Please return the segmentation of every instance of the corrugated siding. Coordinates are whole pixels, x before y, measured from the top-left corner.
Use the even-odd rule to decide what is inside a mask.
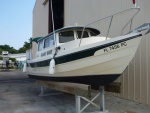
[[[134,101],[148,105],[150,105],[150,54],[150,34],[143,38],[137,51],[134,58],[133,59],[130,63],[129,65],[117,81],[121,81],[122,83],[122,90],[121,94],[114,94],[117,96]],[[65,0],[65,19],[64,23],[66,27],[67,26],[75,25],[75,23],[78,23],[78,25],[84,25],[88,23],[104,17],[114,13],[128,8],[133,7],[132,2],[132,0]],[[137,1],[137,5],[140,6],[141,10],[140,12],[133,23],[133,27],[137,27],[142,24],[146,22],[150,22],[150,12],[149,14],[150,8],[150,0],[135,0]]]
[[[44,36],[48,34],[48,14],[49,10],[48,12],[49,8],[49,3],[47,2],[44,6],[43,4],[45,0],[36,0],[36,3],[34,7],[33,14],[33,37],[35,37]]]
[[[142,103],[148,105],[150,105],[150,73],[149,69],[150,63],[150,35],[145,36],[147,37],[142,38],[141,44],[140,45],[135,55],[135,56],[127,68],[117,81],[121,81],[122,83],[122,90],[121,94],[114,94],[117,96],[137,102]]]
[[[48,1],[44,6],[43,4],[45,0],[36,0],[36,1],[33,11],[33,25],[32,36],[33,38],[38,37],[44,36],[48,34],[48,9],[49,5]],[[32,55],[34,59],[35,55],[37,47],[36,43],[33,42],[33,47],[32,51],[33,49],[32,54]]]

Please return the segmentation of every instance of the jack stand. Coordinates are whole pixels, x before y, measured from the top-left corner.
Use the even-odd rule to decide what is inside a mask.
[[[42,85],[40,91],[39,96],[43,96],[44,94],[44,87]]]
[[[63,93],[60,92],[54,92],[45,94],[44,91],[44,87],[42,85],[41,88],[39,95],[40,97],[45,96],[46,96],[59,95]]]
[[[100,109],[100,111],[92,112],[93,113],[109,113],[107,112],[109,111],[105,110],[105,106],[104,91],[104,86],[100,86],[100,91],[94,98],[90,100],[84,97],[83,97],[76,95],[76,113],[81,113],[91,104],[96,107]],[[100,97],[100,106],[99,106],[93,102],[99,95]],[[81,110],[81,98],[86,101],[88,102]]]

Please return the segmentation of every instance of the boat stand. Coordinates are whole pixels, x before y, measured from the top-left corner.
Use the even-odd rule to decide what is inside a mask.
[[[76,113],[82,113],[90,104],[98,108],[99,110],[100,111],[91,112],[94,113],[108,113],[108,110],[105,109],[105,100],[104,96],[105,98],[104,91],[105,93],[104,88],[104,86],[100,86],[100,89],[98,93],[90,100],[84,97],[76,95],[75,97],[76,99]],[[85,100],[87,103],[81,110],[81,99]],[[93,102],[96,98],[97,98],[100,97],[100,106]]]
[[[44,87],[50,88],[55,90],[71,94],[75,95],[76,107],[76,113],[82,113],[90,104],[98,108],[100,110],[91,113],[108,113],[108,110],[105,109],[105,91],[111,92],[120,93],[120,89],[121,84],[119,83],[113,83],[109,85],[104,87],[105,86],[94,86],[94,87],[90,85],[80,84],[73,83],[61,82],[45,81],[41,81],[39,80],[35,82],[41,87],[41,90],[39,96],[45,96],[59,94],[61,93],[54,93],[48,94],[44,94]],[[81,108],[81,99],[85,100],[88,103],[83,107]],[[100,104],[98,106],[95,102],[94,104],[94,100],[98,98],[99,97]],[[92,98],[91,98],[93,94],[96,95]]]
[[[39,96],[43,96],[44,94],[44,88],[45,87],[41,86]]]
[[[47,96],[57,95],[64,94],[62,92],[58,92],[46,93],[44,91],[44,86],[40,86],[40,91],[39,95],[40,97]]]

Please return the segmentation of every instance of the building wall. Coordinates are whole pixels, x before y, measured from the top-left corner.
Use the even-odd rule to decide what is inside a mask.
[[[21,53],[17,54],[8,54],[9,59],[10,58],[14,58],[18,61],[26,61],[26,53]],[[3,57],[3,55],[0,55],[0,57]]]
[[[135,56],[127,68],[121,76],[117,81],[121,82],[122,84],[122,90],[121,94],[114,94],[117,96],[134,101],[148,105],[150,105],[150,69],[149,71],[150,65],[150,34],[143,38],[137,51]],[[65,0],[65,26],[68,26],[75,25],[75,23],[78,23],[78,25],[85,25],[91,22],[115,13],[129,8],[134,7],[132,3],[132,0]],[[136,16],[135,20],[133,23],[133,27],[137,27],[146,22],[150,22],[150,13],[149,15],[150,6],[149,8],[150,0],[136,0],[138,5],[141,9],[140,13]],[[119,25],[129,16],[127,15],[122,21],[118,22]],[[114,27],[113,32],[115,32],[115,28]],[[116,27],[118,27],[117,24]]]
[[[21,53],[19,54],[9,54],[9,58],[14,58],[18,61],[26,61],[26,53]]]
[[[48,34],[48,14],[49,10],[48,12],[49,5],[48,0],[36,0],[36,1],[33,11],[33,24],[32,37],[34,38],[44,36]],[[36,50],[37,46],[35,42],[33,42],[33,48],[32,55],[34,59],[36,52]],[[46,2],[45,5],[42,3]]]

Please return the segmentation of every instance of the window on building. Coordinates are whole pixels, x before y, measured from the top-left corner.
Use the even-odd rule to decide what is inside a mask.
[[[38,45],[38,51],[41,51],[43,48],[43,40],[41,40]]]
[[[83,36],[82,36],[82,32],[83,31],[77,31],[78,38],[81,38],[81,35],[83,39],[84,38],[90,37],[89,36],[87,31],[85,31],[83,32]]]
[[[59,35],[59,43],[63,43],[68,42],[74,40],[74,32],[72,31],[66,31],[64,32],[60,32]]]

